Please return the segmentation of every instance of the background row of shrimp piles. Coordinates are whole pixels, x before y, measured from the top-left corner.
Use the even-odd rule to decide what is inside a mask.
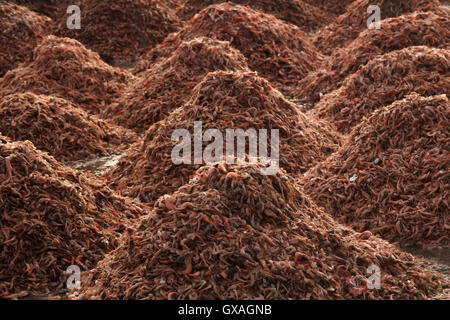
[[[3,200],[2,240],[9,245],[2,253],[0,264],[7,271],[1,293],[5,298],[64,291],[63,271],[70,264],[80,264],[86,272],[80,298],[387,298],[427,298],[449,286],[438,274],[426,271],[414,257],[401,252],[368,230],[394,242],[446,246],[448,238],[448,100],[440,94],[448,92],[448,11],[436,1],[375,1],[382,9],[383,19],[381,30],[366,30],[368,1],[232,1],[184,1],[128,0],[114,1],[80,1],[83,29],[67,30],[63,3],[43,5],[41,0],[27,1],[28,7],[52,17],[54,21],[21,7],[0,2],[0,8],[9,14],[1,21],[10,29],[28,26],[28,32],[2,33],[1,46],[15,53],[19,42],[30,46],[28,53],[10,54],[1,60],[5,76],[0,81],[1,113],[2,151],[1,168]],[[280,129],[280,170],[275,177],[261,176],[258,165],[177,166],[171,162],[172,131],[181,127],[193,131],[193,121],[203,121],[203,130],[235,128]],[[99,180],[62,166],[44,150],[62,162],[91,158],[125,151],[117,165]],[[363,277],[367,267],[374,263],[382,268],[383,289],[366,292]],[[137,64],[129,71],[112,67],[106,63],[124,67]],[[313,203],[305,193],[309,193],[328,213]],[[49,236],[38,238],[31,235],[37,230]],[[333,221],[329,213],[353,230]],[[92,242],[104,244],[91,252]],[[31,29],[29,19],[39,26]]]
[[[450,162],[449,127],[450,109],[447,95],[450,89],[450,11],[435,1],[379,1],[381,12],[390,17],[381,21],[381,29],[366,30],[364,17],[357,14],[369,2],[357,1],[347,7],[347,11],[334,22],[313,36],[313,42],[328,56],[319,68],[300,81],[295,97],[311,111],[306,114],[330,121],[334,128],[345,136],[344,145],[331,157],[311,169],[299,179],[302,189],[339,221],[359,231],[369,230],[394,243],[416,246],[446,248],[450,246],[450,206],[447,199],[450,195]]]

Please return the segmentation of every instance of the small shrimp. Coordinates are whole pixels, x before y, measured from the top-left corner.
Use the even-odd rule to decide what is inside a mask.
[[[12,179],[13,173],[13,169],[11,164],[10,159],[8,156],[6,159],[5,157],[5,163],[8,177],[8,181],[10,181]]]
[[[165,205],[168,210],[175,210],[176,208],[175,204],[174,203],[175,200],[174,200],[172,196],[168,195],[165,195],[164,197],[164,201]]]

